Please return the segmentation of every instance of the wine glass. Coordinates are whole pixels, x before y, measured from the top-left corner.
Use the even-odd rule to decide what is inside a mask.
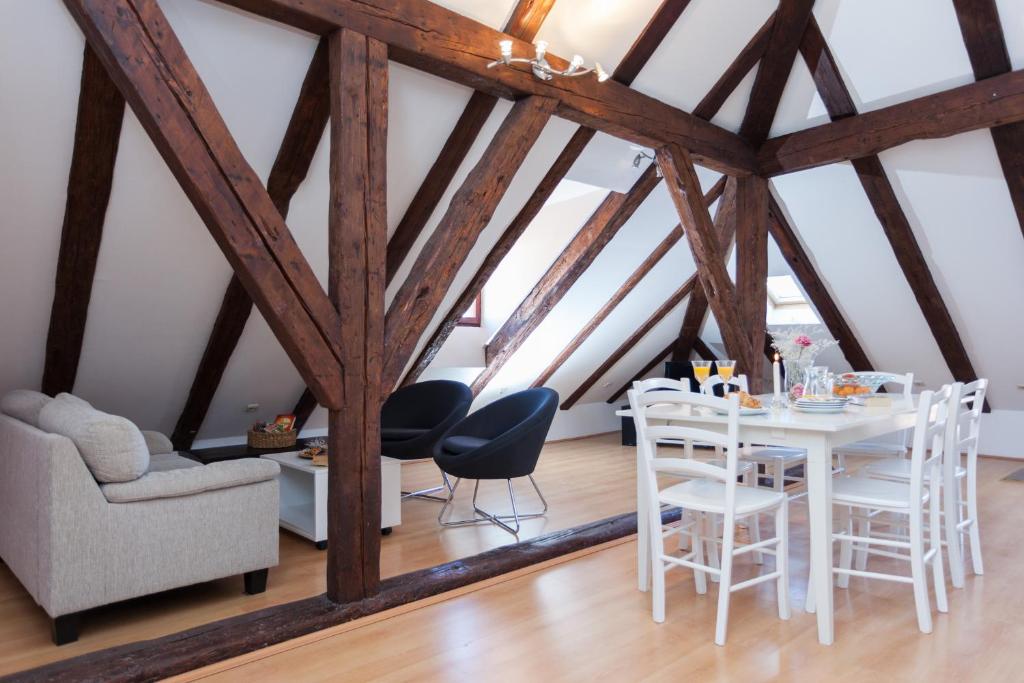
[[[702,387],[705,381],[709,378],[710,374],[711,361],[703,360],[693,360],[691,362],[693,369],[693,373],[695,378]]]
[[[723,388],[727,394],[729,390],[728,384],[733,378],[736,360],[716,360],[717,373],[725,385]]]

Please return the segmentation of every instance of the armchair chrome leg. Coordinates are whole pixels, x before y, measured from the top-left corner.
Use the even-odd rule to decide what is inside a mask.
[[[410,492],[401,492],[401,499],[412,498],[416,498],[444,503],[449,499],[441,496],[430,495],[440,491],[447,489],[449,493],[452,491],[452,486],[446,474],[442,472],[442,478],[443,482],[441,486],[433,487]]]
[[[520,514],[517,507],[511,479],[506,480],[512,508],[512,515],[497,515],[484,510],[477,505],[477,499],[479,488],[479,479],[475,483],[472,502],[474,513],[473,518],[463,520],[445,521],[444,516],[450,506],[457,488],[461,480],[457,479],[454,486],[438,517],[438,521],[442,526],[453,527],[479,524],[484,523],[492,523],[517,537],[520,529],[520,520],[540,517],[547,513],[548,504],[531,474],[530,481],[543,504],[543,509],[538,512]],[[505,522],[511,519],[515,524],[514,528]]]

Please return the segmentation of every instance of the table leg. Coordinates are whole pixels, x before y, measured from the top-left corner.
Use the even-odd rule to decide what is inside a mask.
[[[811,580],[807,591],[813,591],[813,602],[817,617],[819,643],[829,645],[834,641],[832,567],[832,463],[830,439],[825,436],[808,446],[806,481],[808,492],[808,510],[810,533],[810,564]]]
[[[637,564],[638,589],[642,592],[648,592],[650,585],[651,574],[650,567],[650,554],[649,550],[650,540],[648,530],[648,516],[646,512],[646,498],[641,469],[642,465],[642,459],[638,449],[636,458],[637,466]]]

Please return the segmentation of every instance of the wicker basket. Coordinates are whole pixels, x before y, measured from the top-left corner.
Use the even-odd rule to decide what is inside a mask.
[[[298,430],[292,430],[288,432],[276,433],[272,433],[260,431],[249,431],[247,434],[247,440],[249,448],[269,449],[286,448],[296,445]]]

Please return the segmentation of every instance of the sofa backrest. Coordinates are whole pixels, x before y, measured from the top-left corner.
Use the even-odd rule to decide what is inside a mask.
[[[50,579],[54,546],[64,541],[54,536],[54,527],[62,525],[80,528],[105,505],[105,500],[97,484],[86,467],[74,443],[66,437],[46,432],[7,415],[0,414],[0,556],[39,603],[45,605],[51,588]]]

